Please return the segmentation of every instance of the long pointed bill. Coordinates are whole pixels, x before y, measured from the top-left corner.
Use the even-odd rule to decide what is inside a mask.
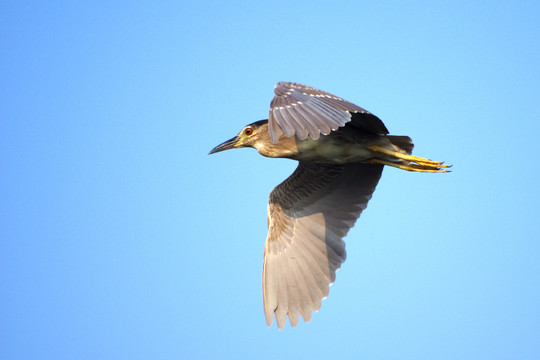
[[[234,148],[237,146],[235,146],[238,142],[239,138],[235,136],[235,137],[232,138],[226,141],[212,149],[209,153],[209,154],[213,154],[218,152]]]

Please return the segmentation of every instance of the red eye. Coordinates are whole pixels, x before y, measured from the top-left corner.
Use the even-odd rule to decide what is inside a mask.
[[[254,130],[250,128],[246,128],[244,131],[245,135],[249,135],[248,136],[252,135],[253,131]]]

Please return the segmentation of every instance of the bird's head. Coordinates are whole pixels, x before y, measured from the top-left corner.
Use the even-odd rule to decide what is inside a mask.
[[[259,148],[265,144],[271,144],[270,137],[268,130],[268,120],[261,120],[246,126],[234,137],[222,143],[211,150],[208,154],[213,154],[222,151],[235,148],[248,147],[253,147],[259,150]]]

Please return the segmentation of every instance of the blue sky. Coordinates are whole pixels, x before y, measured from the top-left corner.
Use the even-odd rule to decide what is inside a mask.
[[[173,359],[229,358],[452,359],[460,358],[531,359],[540,358],[540,252],[538,211],[540,172],[536,150],[540,128],[540,3],[532,1],[376,2],[371,1],[173,2],[3,2],[0,6],[0,354],[3,359]],[[371,203],[346,239],[348,256],[320,310],[309,323],[279,330],[266,327],[262,309],[261,276],[268,192],[295,169],[294,161],[263,158],[250,148],[207,156],[209,149],[236,134],[246,124],[266,117],[275,82],[296,81],[339,95],[380,116],[392,134],[412,136],[416,154],[455,165],[451,174],[419,174],[386,168]]]

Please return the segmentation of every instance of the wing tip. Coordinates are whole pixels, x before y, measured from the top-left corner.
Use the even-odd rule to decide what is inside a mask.
[[[272,326],[273,322],[273,312],[269,312],[265,310],[265,315],[267,327],[270,328]]]

